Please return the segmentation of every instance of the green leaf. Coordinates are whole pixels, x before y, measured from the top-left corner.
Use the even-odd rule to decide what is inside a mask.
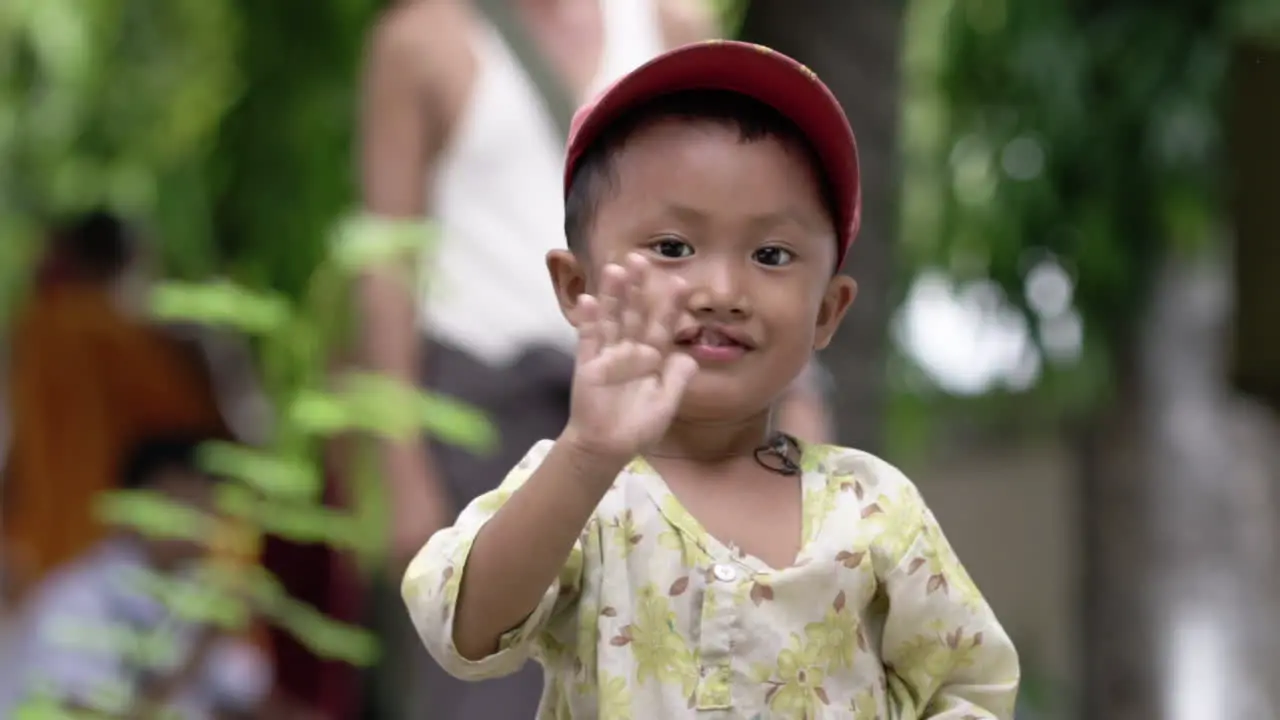
[[[142,490],[119,490],[105,493],[96,499],[96,515],[106,524],[132,528],[152,538],[203,541],[211,536],[213,520],[206,514],[152,491]]]
[[[349,373],[344,378],[339,392],[305,390],[299,393],[290,408],[289,420],[313,435],[347,432],[365,432],[396,440],[406,440],[424,431],[445,442],[463,447],[475,452],[490,452],[496,447],[497,439],[494,429],[484,414],[457,401],[435,394],[430,394],[392,378],[362,373]]]
[[[459,401],[437,394],[418,394],[417,407],[421,425],[428,433],[446,443],[466,448],[476,453],[491,453],[497,449],[498,437],[495,429],[484,414]]]
[[[322,488],[323,480],[314,464],[293,458],[280,457],[267,452],[225,442],[211,442],[204,445],[201,450],[202,465],[210,472],[229,478],[240,480],[268,497],[275,497],[286,500],[303,500],[316,498]]]
[[[196,283],[170,281],[158,285],[152,292],[151,307],[153,314],[160,320],[197,322],[217,327],[230,327],[250,334],[265,335],[280,330],[293,315],[292,308],[282,296],[268,292],[254,291],[228,282]]]
[[[431,221],[390,219],[364,214],[344,218],[334,234],[331,258],[338,266],[352,274],[376,265],[401,265],[408,262],[409,267],[413,267],[420,256],[438,236],[438,226]]]
[[[334,621],[307,604],[290,597],[283,589],[279,581],[263,569],[252,575],[250,587],[255,606],[278,626],[288,631],[321,658],[342,661],[361,666],[372,665],[378,658],[377,642],[368,631]]]

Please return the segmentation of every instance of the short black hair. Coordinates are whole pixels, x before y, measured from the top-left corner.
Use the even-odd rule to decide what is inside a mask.
[[[768,138],[778,139],[801,150],[812,167],[819,182],[823,205],[835,226],[838,216],[834,190],[813,146],[796,124],[775,108],[743,94],[725,90],[686,90],[663,95],[628,112],[603,132],[581,157],[569,184],[564,204],[564,229],[569,249],[583,251],[601,200],[618,184],[613,160],[627,141],[642,127],[659,120],[673,118],[683,120],[716,123],[735,128],[742,142],[749,143]]]
[[[177,469],[191,472],[195,475],[212,481],[212,477],[200,470],[198,463],[198,450],[207,438],[187,435],[149,436],[134,444],[123,462],[120,472],[120,487],[129,490],[139,490],[151,487],[164,471]]]
[[[136,252],[134,231],[123,219],[107,211],[99,209],[56,220],[51,226],[51,239],[59,250],[68,254],[80,265],[98,275],[111,276],[122,272],[134,258]]]

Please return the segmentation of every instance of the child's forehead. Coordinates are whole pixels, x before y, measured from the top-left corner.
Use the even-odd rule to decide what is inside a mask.
[[[731,118],[724,118],[672,115],[658,115],[644,118],[634,124],[622,128],[621,136],[615,139],[614,154],[633,154],[667,150],[674,146],[731,145],[737,146],[758,143],[772,143],[789,147],[796,142],[790,138],[786,138],[779,132],[744,129],[741,122]]]
[[[799,206],[782,203],[765,207],[749,203],[724,204],[715,202],[710,192],[687,194],[681,197],[649,197],[647,202],[637,203],[623,201],[616,204],[615,215],[622,226],[638,228],[653,225],[672,225],[689,228],[711,228],[723,226],[748,230],[766,231],[782,228],[790,228],[808,235],[825,237],[833,232],[824,216]]]
[[[717,123],[670,120],[641,129],[617,150],[610,164],[616,204],[626,208],[655,210],[687,220],[706,214],[708,202],[735,215],[765,221],[802,218],[814,212],[822,212],[821,183],[803,153],[788,145],[785,138],[768,135],[744,138],[736,128]]]
[[[730,125],[712,121],[663,119],[638,128],[623,142],[613,149],[609,163],[617,181],[622,185],[648,180],[668,181],[688,179],[692,173],[702,177],[713,175],[718,171],[737,169],[773,175],[809,174],[809,166],[802,152],[798,152],[783,138],[772,135],[744,136],[740,130]]]

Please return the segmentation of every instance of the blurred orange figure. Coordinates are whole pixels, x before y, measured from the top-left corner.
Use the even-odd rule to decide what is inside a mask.
[[[121,222],[104,213],[91,213],[54,228],[33,292],[14,320],[8,395],[13,437],[5,485],[4,520],[5,548],[19,588],[31,586],[53,568],[78,555],[102,538],[106,530],[92,513],[95,495],[113,487],[124,452],[141,438],[159,433],[187,432],[222,437],[228,436],[207,371],[194,353],[129,307],[127,292],[138,250]]]

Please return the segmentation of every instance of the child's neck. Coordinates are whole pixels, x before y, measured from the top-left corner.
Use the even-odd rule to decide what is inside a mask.
[[[717,421],[675,420],[663,438],[647,455],[657,458],[664,458],[707,463],[714,463],[745,457],[751,457],[759,447],[767,442],[771,432],[770,412],[764,411],[757,415],[735,421]]]

